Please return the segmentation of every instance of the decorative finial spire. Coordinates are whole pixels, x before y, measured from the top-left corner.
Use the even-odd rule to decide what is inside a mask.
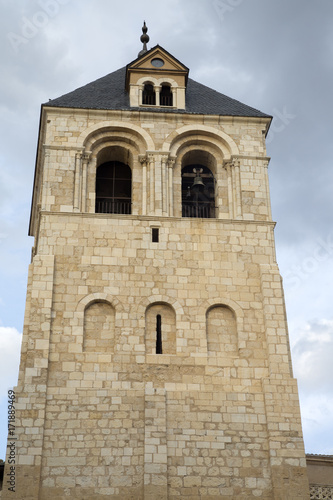
[[[143,44],[143,49],[139,52],[138,57],[139,57],[146,53],[148,49],[147,48],[147,43],[148,43],[150,39],[148,35],[147,34],[148,29],[146,25],[146,23],[144,20],[144,26],[143,24],[142,30],[143,34],[141,35],[140,39]]]

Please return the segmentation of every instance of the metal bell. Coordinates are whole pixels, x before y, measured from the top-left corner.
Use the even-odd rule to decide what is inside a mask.
[[[202,168],[200,169],[194,169],[195,177],[193,183],[192,188],[198,188],[200,189],[204,187],[205,186],[203,182],[202,178],[200,174],[201,174],[203,170]]]

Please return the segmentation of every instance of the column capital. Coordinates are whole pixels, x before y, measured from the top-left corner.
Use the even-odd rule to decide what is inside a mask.
[[[168,165],[171,168],[173,168],[175,164],[177,157],[173,156],[169,156]]]
[[[83,152],[82,155],[82,160],[85,162],[89,162],[91,158],[92,154],[90,151],[86,151],[88,152]]]
[[[163,163],[167,163],[169,159],[169,155],[167,154],[162,154],[161,157],[161,159]]]
[[[147,155],[138,155],[138,159],[139,161],[142,165],[147,163]]]
[[[49,157],[51,153],[51,150],[49,146],[45,145],[43,145],[43,151],[44,157]]]
[[[223,161],[223,168],[227,169],[230,168],[240,167],[240,159],[236,158],[230,158],[232,159],[224,160]]]

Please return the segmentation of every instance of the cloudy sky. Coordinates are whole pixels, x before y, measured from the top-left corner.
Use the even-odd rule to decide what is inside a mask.
[[[0,458],[4,458],[6,429],[6,397],[8,388],[16,383],[25,301],[27,272],[33,240],[27,236],[40,108],[41,104],[116,70],[136,58],[141,46],[139,39],[144,18],[147,22],[150,38],[149,49],[158,43],[189,67],[192,78],[275,117],[268,140],[268,153],[272,159],[269,167],[273,217],[277,221],[276,234],[277,257],[284,283],[294,369],[299,385],[305,446],[308,453],[333,454],[333,167],[332,163],[333,135],[333,0],[175,0],[163,1],[129,0],[0,0],[0,69],[0,316]]]

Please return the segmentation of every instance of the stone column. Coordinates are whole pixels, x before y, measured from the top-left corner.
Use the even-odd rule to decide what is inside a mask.
[[[240,165],[240,161],[233,159],[233,160],[225,162],[224,167],[227,172],[229,210],[230,218],[240,219],[242,216],[241,188]]]
[[[229,213],[229,218],[232,219],[234,218],[234,214],[233,195],[233,186],[232,175],[231,162],[226,162],[224,165],[225,170],[226,168],[227,176],[228,197]]]
[[[87,152],[82,154],[82,185],[81,206],[81,211],[86,213],[87,209],[87,185],[88,169],[88,165],[90,158],[90,152]]]
[[[235,174],[235,205],[236,209],[235,214],[235,218],[238,219],[242,217],[242,213],[241,192],[241,187],[240,166],[240,161],[238,160],[234,160],[233,165],[234,170]]]
[[[144,88],[141,84],[139,87],[139,94],[138,98],[139,100],[138,104],[139,106],[142,105],[143,93],[143,88]]]
[[[144,155],[139,155],[139,160],[142,166],[142,215],[147,215],[147,157]]]
[[[96,205],[96,181],[97,163],[97,159],[96,155],[90,155],[89,162],[87,168],[87,189],[86,187],[87,195],[87,211],[91,213],[95,213]]]
[[[173,107],[177,107],[177,89],[173,87],[171,87],[172,97],[172,105]]]
[[[149,211],[149,215],[153,215],[155,211],[155,177],[154,166],[155,168],[154,155],[152,154],[148,154],[149,170],[149,186],[150,184],[149,193],[149,206],[150,210]]]
[[[155,89],[155,96],[156,102],[156,106],[160,106],[160,96],[161,88],[163,87],[159,86],[155,86],[154,91]]]
[[[169,206],[168,208],[169,212],[169,216],[173,217],[174,213],[174,206],[173,185],[173,170],[175,163],[175,158],[171,157],[173,158],[169,158],[168,165],[168,187],[169,191],[168,200]]]
[[[162,160],[161,164],[162,168],[162,214],[164,215],[168,215],[169,210],[169,203],[168,199],[169,195],[168,182],[168,177],[167,166],[168,156],[164,155],[166,156],[162,156]]]
[[[74,191],[74,199],[73,204],[74,212],[78,212],[80,211],[81,199],[81,188],[82,176],[82,172],[81,168],[82,168],[81,162],[82,158],[82,154],[78,152],[78,153],[75,154],[75,170]]]
[[[157,154],[154,155],[155,163],[155,169],[154,167],[155,175],[155,215],[161,216],[162,214],[162,200],[163,196],[162,175],[162,167],[161,156]]]

